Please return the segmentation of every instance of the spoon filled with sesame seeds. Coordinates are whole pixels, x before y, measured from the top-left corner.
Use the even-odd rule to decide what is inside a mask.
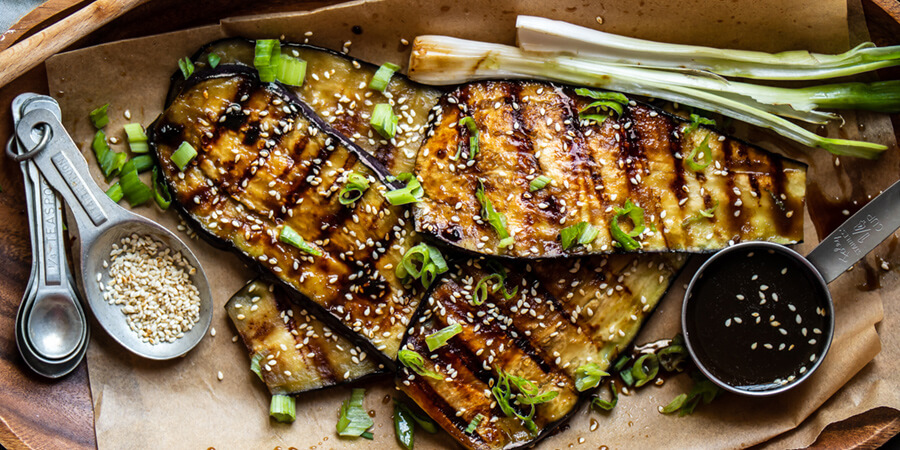
[[[106,195],[91,179],[87,162],[54,113],[49,108],[36,108],[23,114],[16,126],[16,137],[25,154],[52,188],[56,190],[71,210],[77,226],[80,246],[76,267],[87,303],[99,323],[111,337],[136,355],[155,360],[165,360],[183,355],[199,343],[209,326],[212,314],[212,301],[208,281],[195,255],[175,234],[156,223],[121,207]]]
[[[829,235],[806,257],[785,246],[768,242],[744,242],[718,252],[703,264],[688,285],[682,309],[682,327],[688,350],[696,364],[709,379],[728,391],[751,396],[769,396],[786,391],[806,380],[820,365],[829,348],[834,330],[834,307],[827,285],[847,270],[900,227],[900,180],[871,201]]]

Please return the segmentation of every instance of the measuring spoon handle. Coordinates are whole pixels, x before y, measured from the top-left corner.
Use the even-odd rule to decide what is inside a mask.
[[[807,259],[818,269],[828,284],[871,251],[900,227],[900,181],[896,181],[893,185],[869,202],[824,239],[814,250],[807,255]]]
[[[128,213],[122,209],[100,189],[90,176],[88,164],[63,126],[51,111],[46,109],[35,109],[23,115],[16,127],[16,136],[24,147],[29,150],[37,148],[42,142],[31,133],[34,128],[43,128],[45,133],[51,134],[44,144],[44,148],[33,157],[34,162],[47,182],[61,195],[71,210],[78,227],[83,252],[103,230],[127,217]]]

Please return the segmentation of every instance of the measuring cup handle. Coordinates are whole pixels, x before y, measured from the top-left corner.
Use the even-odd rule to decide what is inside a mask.
[[[872,200],[848,219],[822,241],[806,258],[819,270],[826,282],[831,282],[871,251],[900,227],[900,180]]]
[[[40,142],[33,137],[32,130],[37,127],[46,127],[43,132],[51,134],[49,138],[44,144],[44,148],[36,153],[33,157],[34,162],[45,179],[63,198],[72,211],[78,226],[82,249],[85,249],[98,233],[120,219],[117,215],[127,214],[95,184],[90,175],[88,164],[62,125],[52,112],[46,109],[35,109],[22,116],[16,128],[16,136],[26,149],[36,149]]]

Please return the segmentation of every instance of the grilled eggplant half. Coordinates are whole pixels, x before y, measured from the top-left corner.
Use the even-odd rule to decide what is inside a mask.
[[[373,358],[368,358],[365,351],[333,331],[315,316],[291,301],[283,288],[255,279],[235,294],[225,306],[228,315],[249,352],[251,360],[256,362],[259,376],[265,383],[271,394],[295,394],[318,389],[358,379],[382,372],[383,366]]]
[[[704,125],[691,127],[690,122],[644,104],[628,101],[621,105],[621,115],[608,110],[609,118],[582,118],[581,114],[595,113],[609,102],[581,95],[571,88],[539,82],[487,81],[462,86],[440,99],[433,127],[417,156],[416,173],[422,180],[426,198],[415,207],[417,227],[452,245],[478,253],[527,258],[618,252],[701,252],[719,249],[739,241],[762,240],[788,244],[802,240],[806,166],[729,137]]]
[[[355,332],[361,341],[393,360],[407,325],[422,297],[421,289],[403,285],[393,270],[407,249],[419,242],[408,210],[390,205],[384,198],[386,170],[371,156],[322,123],[296,96],[276,83],[260,83],[254,70],[238,65],[219,65],[214,71],[197,71],[150,129],[150,141],[175,202],[191,224],[213,243],[236,250],[305,298],[323,320],[329,320]],[[365,178],[369,185],[358,200],[345,205],[340,203],[341,192],[352,173]],[[197,156],[181,170],[171,157],[183,144],[196,148]],[[290,227],[300,237],[292,244],[280,240]]]
[[[392,173],[412,172],[417,151],[423,140],[429,120],[429,114],[443,92],[434,88],[413,82],[399,72],[394,74],[383,93],[367,87],[379,67],[331,50],[305,44],[283,43],[282,52],[299,58],[307,62],[307,72],[303,85],[299,87],[287,87],[295,92],[299,99],[308,105],[332,127],[372,155]],[[192,59],[196,68],[200,70],[210,67],[209,55],[217,55],[221,64],[238,64],[253,67],[255,41],[241,38],[229,38],[210,43],[199,50]],[[379,103],[390,103],[400,119],[395,138],[388,140],[384,139],[373,130],[369,123],[373,107]],[[179,72],[174,75],[170,99],[176,96],[185,77]]]
[[[530,445],[547,434],[574,410],[581,396],[575,387],[577,368],[594,362],[601,370],[609,367],[611,361],[630,344],[643,322],[661,298],[684,263],[686,256],[673,254],[598,256],[550,262],[527,263],[472,260],[460,265],[440,282],[424,303],[422,314],[408,330],[400,358],[404,364],[398,371],[397,386],[465,447],[476,449],[504,449]],[[536,397],[557,395],[537,405],[530,425],[526,419],[531,410],[521,399],[535,398],[514,387],[519,399],[507,401],[513,414],[506,414],[500,398],[491,390],[502,384],[500,372],[506,377],[519,377],[533,383],[524,390],[540,391]],[[459,331],[441,346],[430,351],[428,342],[454,324],[459,324]],[[407,351],[421,355],[420,365],[408,362],[412,356]],[[465,433],[473,419],[478,424],[472,433]]]

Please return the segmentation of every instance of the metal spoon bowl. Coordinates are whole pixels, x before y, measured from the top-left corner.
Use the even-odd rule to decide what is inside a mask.
[[[36,109],[23,115],[16,127],[16,135],[23,147],[27,149],[41,173],[47,181],[63,198],[71,210],[77,224],[80,243],[80,277],[87,302],[101,326],[111,337],[133,353],[149,359],[164,360],[181,356],[198,344],[210,326],[212,313],[212,299],[208,281],[201,265],[191,250],[175,235],[155,222],[130,212],[111,200],[91,179],[87,163],[59,121],[48,109]],[[132,234],[149,237],[169,247],[172,252],[179,252],[197,270],[190,278],[200,294],[199,320],[184,336],[171,342],[152,344],[143,341],[129,327],[119,305],[111,304],[104,299],[97,280],[98,273],[102,284],[107,272],[102,263],[108,257],[113,245]],[[51,136],[42,144],[35,136],[34,129],[42,129]]]

